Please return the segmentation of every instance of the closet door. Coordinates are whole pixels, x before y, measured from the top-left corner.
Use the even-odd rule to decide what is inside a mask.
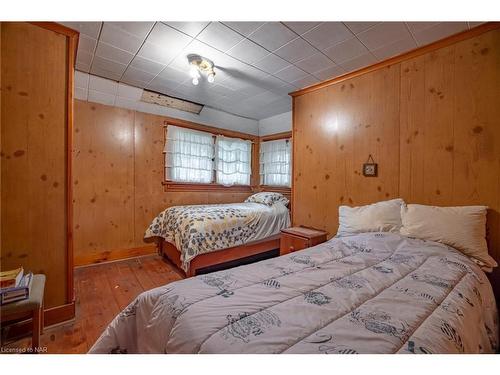
[[[1,26],[1,225],[1,270],[23,266],[26,270],[46,274],[45,304],[46,308],[73,304],[73,273],[70,223],[71,219],[70,160],[72,121],[72,91],[74,50],[77,34],[52,23],[39,24],[3,22]]]

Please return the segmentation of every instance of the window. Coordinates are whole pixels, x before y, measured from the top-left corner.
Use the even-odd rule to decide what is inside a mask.
[[[291,187],[291,144],[290,139],[279,139],[281,140],[268,141],[262,142],[260,146],[260,181],[261,185]]]
[[[168,125],[164,150],[165,156],[165,176],[168,181],[187,183],[210,184],[218,184],[226,186],[237,185],[250,185],[251,167],[251,155],[252,145],[251,141],[214,135],[210,133]]]
[[[250,185],[251,165],[251,142],[246,140],[217,136],[216,141],[217,156],[216,157],[216,175],[217,183],[224,185]]]
[[[214,149],[213,136],[209,133],[192,130],[169,125],[164,149],[165,155],[166,178],[171,181],[201,183],[209,183],[213,181],[214,159]]]

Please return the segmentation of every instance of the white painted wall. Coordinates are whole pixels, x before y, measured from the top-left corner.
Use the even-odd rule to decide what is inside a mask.
[[[293,130],[292,129],[292,111],[277,115],[267,118],[263,119],[258,122],[258,132],[259,136],[274,134]]]

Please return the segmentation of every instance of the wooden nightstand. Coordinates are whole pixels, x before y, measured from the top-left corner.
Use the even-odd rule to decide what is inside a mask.
[[[289,253],[311,247],[326,241],[327,237],[327,232],[311,228],[303,227],[293,227],[281,230],[280,247],[280,255],[284,255]]]

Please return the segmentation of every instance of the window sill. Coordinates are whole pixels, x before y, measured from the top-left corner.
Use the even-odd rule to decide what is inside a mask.
[[[290,187],[282,186],[263,185],[260,185],[260,189],[263,191],[273,192],[284,193],[291,193],[291,189]]]
[[[162,183],[165,192],[179,192],[183,191],[196,192],[208,192],[212,191],[225,192],[245,192],[250,193],[253,191],[251,186],[236,185],[232,186],[226,186],[218,184],[209,184],[187,183],[167,181],[163,181]]]

